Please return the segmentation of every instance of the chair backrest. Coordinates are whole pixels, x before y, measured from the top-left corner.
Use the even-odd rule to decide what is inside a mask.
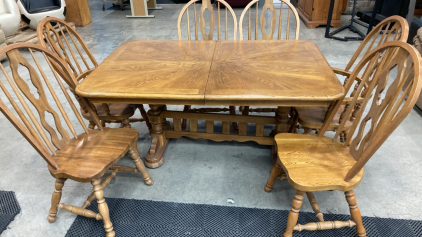
[[[395,15],[397,16],[392,16],[385,19],[378,24],[371,31],[365,38],[360,45],[345,68],[346,71],[350,71],[355,63],[360,57],[362,58],[369,52],[376,47],[386,42],[395,40],[400,41],[406,42],[408,37],[409,27],[407,21],[403,17]]]
[[[178,30],[178,34],[179,40],[183,40],[181,23],[183,17],[186,12],[187,30],[187,39],[190,40],[193,35],[195,40],[200,40],[198,27],[200,29],[202,40],[213,40],[215,35],[215,30],[217,30],[217,40],[229,40],[229,37],[236,41],[237,35],[237,20],[236,16],[234,12],[228,3],[223,0],[216,0],[215,2],[217,6],[217,27],[216,29],[215,15],[214,8],[210,0],[203,0],[198,14],[197,11],[196,3],[201,1],[199,0],[191,0],[184,6],[179,15],[177,24]],[[192,16],[189,16],[189,7],[193,5],[193,13],[194,28],[191,27]],[[206,25],[205,12],[208,11],[210,15],[210,18],[208,22],[208,28]],[[228,30],[230,22],[233,22],[233,36],[230,36],[230,31]],[[222,26],[221,15],[224,15],[224,25]],[[220,8],[225,7],[225,13],[221,13]],[[232,17],[232,21],[228,20]],[[222,31],[222,27],[224,27],[224,31]],[[191,29],[195,30],[192,33]]]
[[[262,35],[262,40],[273,40],[277,27],[277,39],[280,40],[284,39],[289,40],[291,35],[293,35],[295,40],[299,39],[300,20],[297,12],[294,6],[290,2],[285,0],[281,0],[281,6],[279,11],[274,8],[273,0],[266,0],[263,6],[259,18],[258,16],[259,8],[258,4],[259,0],[253,0],[246,6],[242,13],[240,18],[239,23],[240,40],[243,40],[243,23],[246,13],[248,13],[247,19],[248,17],[247,26],[248,30],[247,33],[247,39],[251,41],[253,37],[256,41],[259,38],[258,33],[260,27],[261,37]],[[291,11],[295,20],[295,28],[290,29],[290,25]],[[285,21],[283,19],[283,4],[286,4],[288,7]],[[254,38],[251,34],[252,30],[251,21],[254,22],[255,20],[254,29]],[[268,24],[266,19],[269,18],[264,15],[268,12],[271,15]],[[286,29],[284,38],[282,35],[283,27],[287,28]],[[251,13],[254,4],[255,14]],[[289,34],[291,29],[295,34]],[[277,10],[279,13],[278,20],[277,17]],[[284,21],[286,23],[285,27],[283,24]],[[255,15],[254,19],[251,18]]]
[[[75,78],[79,81],[84,78],[96,68],[98,64],[91,52],[79,34],[69,25],[64,21],[54,17],[47,17],[40,22],[37,28],[37,36],[39,44],[51,50],[59,55],[67,64],[72,71]]]
[[[421,55],[411,46],[404,42],[398,41],[392,41],[377,47],[366,55],[358,64],[351,74],[350,78],[344,87],[347,92],[354,83],[354,78],[361,74],[361,80],[356,89],[346,113],[346,117],[349,117],[355,106],[358,106],[355,119],[346,138],[345,147],[349,147],[350,153],[357,161],[345,177],[345,181],[348,181],[356,175],[381,145],[403,120],[411,110],[415,104],[421,90]],[[319,136],[323,136],[335,114],[342,103],[342,99],[335,103],[334,108],[323,125]],[[343,128],[347,120],[342,120],[333,139],[337,139]],[[359,97],[363,97],[363,100],[359,102]],[[365,109],[368,104],[369,108]]]
[[[75,139],[77,136],[76,129],[83,129],[86,133],[90,133],[85,125],[83,120],[65,87],[73,88],[77,82],[69,68],[65,64],[56,54],[38,45],[27,43],[19,43],[10,45],[0,50],[0,56],[5,54],[9,60],[8,66],[3,62],[0,66],[0,110],[6,117],[32,145],[47,162],[51,167],[57,169],[58,165],[55,161],[54,157],[57,151],[65,148],[69,143],[72,135]],[[100,129],[102,129],[100,121],[93,110],[92,105],[85,98],[79,98],[79,101],[86,104],[90,114]],[[70,118],[66,110],[73,114]],[[60,73],[55,72],[60,69]]]

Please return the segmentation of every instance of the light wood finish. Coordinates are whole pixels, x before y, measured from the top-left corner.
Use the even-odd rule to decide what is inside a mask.
[[[314,28],[320,25],[326,25],[328,18],[328,12],[330,4],[330,0],[299,0],[298,5],[298,12],[300,17],[304,22],[307,28]],[[341,23],[341,13],[343,9],[343,0],[335,0],[335,2],[332,15],[331,26],[336,27],[340,27]]]
[[[216,48],[205,94],[205,105],[242,105],[247,106],[251,105],[264,106],[301,106],[321,104],[327,104],[340,98],[343,94],[343,88],[315,43],[303,40],[287,41],[240,41],[236,42],[226,41],[217,42]],[[326,87],[329,83],[333,87]]]
[[[37,29],[37,36],[40,44],[54,51],[59,57],[63,59],[72,70],[74,75],[79,82],[89,75],[98,67],[98,63],[89,49],[79,34],[64,21],[53,17],[47,17],[40,22]],[[121,123],[121,127],[131,127],[129,122],[140,122],[145,121],[149,129],[151,129],[151,127],[142,104],[136,106],[127,104],[115,103],[98,103],[94,105],[96,113],[103,122],[104,123]],[[96,126],[86,108],[81,105],[81,111],[84,118],[90,121],[90,126],[88,127],[92,129]],[[138,107],[143,118],[131,118],[134,114]],[[55,27],[51,25],[59,26],[59,30]],[[72,91],[76,90],[72,87]],[[60,70],[57,71],[60,75]]]
[[[189,41],[193,38],[195,40],[212,40],[216,37],[216,40],[229,40],[228,20],[232,21],[233,25],[233,36],[230,37],[231,40],[236,40],[237,36],[237,19],[235,14],[231,7],[223,0],[216,0],[217,14],[217,28],[216,25],[216,14],[210,0],[191,0],[184,6],[179,15],[177,25],[179,40],[183,40],[182,31],[182,25],[183,17],[186,13],[186,22],[187,32],[185,35]],[[223,24],[221,21],[221,6],[225,11],[225,17]],[[206,108],[207,111],[214,110],[213,112],[224,112],[219,108]],[[182,130],[186,130],[186,119],[182,119]],[[191,105],[184,105],[184,111],[191,110]],[[206,10],[210,15],[209,19],[205,19],[205,14]],[[235,109],[227,109],[232,114],[236,114]],[[201,3],[198,14],[196,3]],[[192,9],[191,10],[191,15],[189,15],[189,7],[193,9],[193,18],[192,15]],[[190,19],[193,19],[194,27],[191,27],[191,23]],[[199,113],[205,110],[205,109],[198,110]],[[237,130],[237,125],[234,125],[234,129]],[[223,25],[224,30],[220,29]],[[228,16],[228,10],[230,13]],[[191,29],[194,29],[193,33]]]
[[[66,16],[65,20],[69,22],[74,22],[76,26],[81,27],[85,26],[91,23],[92,22],[91,17],[91,16],[88,4],[88,0],[65,0],[66,4]]]
[[[316,198],[314,194],[311,192],[306,192],[306,194],[310,203],[312,208],[316,214],[316,216],[319,221],[320,222],[324,222],[323,214],[320,212],[320,208]]]
[[[221,141],[233,140],[242,142],[253,141],[265,145],[273,145],[274,141],[269,135],[264,133],[263,128],[265,124],[276,125],[275,133],[289,131],[292,120],[289,116],[290,106],[327,106],[343,96],[343,88],[315,44],[309,41],[201,41],[129,41],[120,46],[92,73],[75,89],[80,96],[88,98],[93,102],[103,103],[107,102],[120,103],[124,102],[138,104],[149,103],[151,108],[148,114],[152,127],[151,131],[152,141],[145,163],[148,168],[156,168],[164,163],[162,158],[169,138],[177,138],[183,136]],[[227,112],[226,108],[211,108],[195,109],[188,106],[183,112],[165,111],[163,104],[190,105],[207,105],[230,106],[229,111],[234,111],[234,105],[278,106],[273,116],[255,116],[231,114],[217,114],[217,112]],[[198,131],[198,124],[200,120],[208,122],[208,133]],[[173,128],[163,129],[163,118],[173,119]],[[253,134],[247,134],[247,123],[255,124],[256,128]],[[215,121],[222,122],[221,134],[216,132]],[[243,123],[240,127],[237,123]]]
[[[399,16],[392,16],[379,23],[365,38],[349,62],[344,70],[337,68],[333,68],[333,71],[338,75],[345,77],[344,87],[345,86],[351,74],[351,70],[356,63],[356,60],[366,55],[372,49],[386,42],[396,40],[406,42],[408,35],[408,29],[409,29],[407,21],[403,18]],[[322,126],[333,105],[326,107],[297,108],[298,115],[298,120],[301,127],[305,129],[305,133],[309,133],[312,129],[317,131],[322,128]],[[345,119],[346,123],[341,132],[339,141],[344,142],[350,128],[355,118],[355,112],[352,112],[350,117],[346,118],[344,114],[349,105],[351,98],[355,93],[360,83],[360,77],[356,77],[354,86],[350,90],[346,92],[347,97],[336,113],[331,123],[327,129],[331,131],[337,131],[341,121]],[[354,109],[355,110],[359,109],[359,102]],[[384,29],[391,29],[388,31],[381,31]]]
[[[131,9],[131,15],[127,15],[126,17],[144,17],[148,18],[150,17],[154,17],[154,15],[149,15],[148,10],[148,9],[157,10],[162,10],[162,7],[158,7],[156,1],[157,0],[132,0],[130,1]]]
[[[233,36],[230,36],[231,40],[236,40],[237,36],[237,19],[234,12],[228,3],[223,0],[215,0],[217,9],[215,13],[214,7],[210,0],[191,0],[184,6],[179,15],[177,23],[178,34],[179,40],[183,40],[183,35],[189,40],[193,39],[196,40],[228,40],[229,36],[228,23],[229,21],[233,23]],[[184,14],[186,17],[186,34],[182,33],[182,23]],[[204,14],[207,10],[211,19],[205,19]],[[224,22],[221,22],[221,14],[225,15]],[[202,3],[197,11],[197,2]],[[222,6],[225,12],[226,13],[220,13]],[[194,8],[192,13],[192,9],[189,16],[189,8]],[[193,21],[193,26],[191,26],[191,18]],[[216,22],[216,13],[217,15],[217,25]],[[224,31],[220,28],[224,27]]]
[[[292,39],[297,40],[299,39],[300,25],[299,17],[295,7],[288,1],[281,0],[281,5],[279,10],[275,9],[273,2],[273,0],[266,0],[262,7],[260,16],[258,18],[259,4],[259,0],[253,0],[246,6],[241,15],[239,22],[240,39],[243,40],[244,35],[243,32],[243,23],[246,22],[245,15],[248,23],[247,28],[247,39],[252,40],[253,38],[251,32],[254,31],[254,40],[258,40],[260,35],[262,40],[271,40],[275,39],[280,40],[287,40]],[[248,115],[251,112],[276,112],[276,108],[264,108],[256,109],[242,106],[238,108],[244,115]],[[271,20],[267,23],[264,15],[268,12],[271,16]],[[294,19],[295,27],[290,28],[290,23],[292,16]],[[287,5],[287,14],[283,14],[283,4]],[[251,21],[255,21],[254,30],[252,28]],[[255,9],[255,14],[250,13]],[[255,15],[255,19],[250,18]],[[259,24],[260,30],[257,28]],[[276,16],[278,11],[278,17]],[[269,31],[266,29],[269,28]]]
[[[300,25],[299,17],[295,7],[288,1],[284,0],[280,0],[282,5],[286,4],[288,7],[286,16],[283,17],[283,7],[281,6],[279,10],[275,8],[272,0],[265,0],[264,4],[262,8],[260,16],[258,18],[259,0],[253,0],[246,6],[242,13],[240,17],[239,24],[240,40],[243,40],[244,37],[243,32],[243,27],[244,21],[248,23],[247,30],[248,40],[253,40],[251,39],[257,40],[259,39],[258,35],[262,35],[261,36],[263,40],[273,40],[275,35],[277,35],[277,40],[290,39],[289,34],[295,39],[299,39],[299,35]],[[271,19],[268,25],[265,18],[265,14],[268,10],[271,15]],[[295,28],[290,29],[291,13],[295,21]],[[255,10],[255,19],[251,19],[251,11]],[[253,25],[255,26],[253,30],[251,26],[251,22],[255,21]],[[281,33],[285,31],[284,36],[283,38]],[[254,37],[251,37],[252,33],[250,32],[254,32]],[[283,26],[283,22],[286,22],[286,26]],[[283,27],[287,27],[284,31]],[[269,28],[269,32],[268,32],[266,28]],[[244,16],[247,14],[246,18],[246,20]],[[278,17],[276,16],[278,11]],[[258,24],[260,29],[259,31]],[[292,34],[289,33],[292,31]]]
[[[322,230],[337,229],[345,227],[353,227],[357,224],[350,220],[346,221],[326,221],[314,223],[308,223],[303,225],[299,224],[297,224],[294,228],[295,231],[299,231],[306,230],[310,231],[313,230]]]
[[[410,112],[415,104],[422,87],[421,70],[421,56],[412,46],[400,41],[391,41],[377,47],[363,58],[354,69],[345,85],[345,90],[349,90],[358,76],[361,75],[361,81],[350,101],[349,106],[345,111],[345,117],[349,118],[354,111],[355,118],[344,143],[337,141],[347,121],[342,120],[333,138],[323,136],[337,112],[348,97],[337,101],[320,131],[317,135],[290,134],[282,133],[275,136],[281,168],[287,173],[289,183],[300,193],[331,190],[339,190],[345,192],[346,198],[349,205],[352,218],[359,236],[366,236],[365,230],[362,223],[361,215],[356,203],[356,198],[352,190],[360,184],[364,171],[363,167],[366,163],[389,136]],[[297,223],[297,208],[294,203],[289,217],[285,236],[291,236],[292,231],[291,227]],[[357,110],[353,109],[357,105],[361,107]],[[268,181],[271,185],[273,180]]]
[[[107,100],[111,102],[124,102],[139,104],[145,103],[168,104],[183,104],[204,105],[204,94],[212,59],[215,49],[216,42],[212,41],[150,41],[136,40],[126,42],[122,44],[84,81],[77,87],[76,91],[79,95],[89,98],[94,102],[99,101],[103,102]]]
[[[94,71],[81,83],[76,88],[76,94],[90,99],[94,102],[120,102],[162,104],[222,105],[297,106],[327,105],[343,96],[343,88],[315,43],[306,40],[290,41],[173,41],[160,40],[152,41],[136,40],[126,42],[121,45]],[[285,62],[281,66],[280,61]]]
[[[6,55],[9,60],[8,68],[2,64],[0,68],[4,79],[0,83],[1,90],[7,100],[0,100],[0,110],[12,124],[47,162],[50,173],[56,180],[55,189],[52,196],[49,214],[47,219],[51,223],[57,219],[57,207],[84,216],[103,220],[107,236],[115,236],[110,220],[107,205],[103,197],[103,189],[119,169],[115,168],[109,177],[100,184],[100,178],[118,161],[127,153],[131,156],[138,172],[141,172],[146,184],[151,185],[152,180],[142,163],[136,145],[138,134],[137,129],[125,128],[119,129],[103,128],[90,103],[84,98],[79,98],[81,103],[86,107],[96,125],[99,129],[90,131],[85,125],[82,118],[66,88],[76,88],[77,81],[72,72],[61,58],[54,53],[41,46],[27,43],[10,45],[0,50],[0,55]],[[68,178],[80,182],[91,182],[94,187],[94,195],[98,202],[99,214],[85,210],[86,202],[82,208],[59,204],[62,194],[63,185]],[[81,135],[75,132],[79,130],[85,131]],[[86,200],[90,203],[95,198],[91,197]],[[20,51],[30,51],[23,56]]]
[[[403,17],[395,15],[387,18],[382,21],[374,27],[371,31],[365,38],[360,45],[345,68],[344,71],[351,73],[352,70],[357,61],[367,55],[370,51],[384,43],[391,41],[401,41],[406,42],[408,37],[409,29],[408,22]],[[390,29],[389,31],[384,30],[385,28]]]

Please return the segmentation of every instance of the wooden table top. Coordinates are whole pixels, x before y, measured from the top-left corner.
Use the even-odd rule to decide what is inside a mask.
[[[182,99],[183,103],[194,104],[204,104],[204,94],[213,55],[216,43],[215,41],[162,41],[157,40],[153,41],[136,40],[126,42],[122,44],[109,56],[77,87],[76,91],[79,95],[90,98],[93,100],[100,98],[102,102],[113,101],[124,101],[133,103],[142,101],[142,104],[150,103],[175,102]]]
[[[335,101],[343,95],[343,87],[315,43],[311,41],[301,40],[296,41],[292,40],[276,41],[271,41],[221,41],[217,44],[205,94],[205,104],[212,105],[274,105],[299,106],[302,102],[307,104],[317,101]]]
[[[136,40],[123,43],[90,75],[78,86],[76,91],[79,95],[90,98],[94,102],[119,102],[151,104],[234,105],[249,105],[302,106],[325,105],[332,101],[339,99],[343,94],[343,88],[315,43],[306,40],[290,41],[165,41],[158,40],[152,41]]]

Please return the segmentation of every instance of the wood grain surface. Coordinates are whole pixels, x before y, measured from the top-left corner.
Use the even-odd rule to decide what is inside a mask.
[[[215,45],[215,41],[144,41],[138,40],[125,42],[121,45],[90,75],[77,87],[77,93],[84,97],[115,101],[121,101],[137,103],[141,101],[148,103],[179,104],[204,104],[204,94]]]
[[[343,88],[315,43],[304,40],[297,40],[293,41],[258,41],[218,42],[208,81],[205,97],[206,104],[219,105],[260,105],[289,106],[312,105],[318,104],[339,99],[343,94]]]
[[[116,102],[162,104],[223,105],[263,105],[286,106],[325,106],[343,96],[343,88],[315,43],[306,40],[290,41],[229,41],[225,42],[205,41],[144,41],[138,40],[123,43],[91,74],[77,87],[76,92],[81,96],[90,98],[94,102]]]

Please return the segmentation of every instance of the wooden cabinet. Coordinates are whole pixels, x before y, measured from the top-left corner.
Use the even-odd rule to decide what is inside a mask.
[[[330,4],[330,0],[298,0],[298,13],[300,17],[308,28],[314,28],[320,25],[326,25],[328,17],[328,13]],[[343,4],[343,0],[336,0],[334,5],[331,26],[336,27],[340,27],[340,18]]]
[[[88,0],[65,0],[67,12],[66,13],[66,19],[64,19],[68,22],[74,22],[76,26],[85,26],[91,23],[91,16],[88,4]]]

